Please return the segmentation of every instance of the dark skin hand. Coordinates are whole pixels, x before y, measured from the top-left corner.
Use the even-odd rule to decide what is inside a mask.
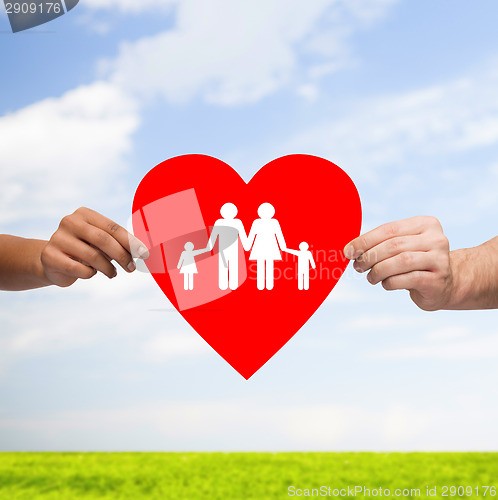
[[[19,291],[53,285],[68,287],[80,279],[88,279],[101,272],[111,279],[116,276],[117,271],[113,261],[129,273],[133,272],[136,268],[133,257],[146,259],[149,255],[147,247],[118,224],[104,216],[88,208],[80,208],[73,213],[63,218],[57,230],[48,241],[28,239],[7,235],[0,235],[0,290]]]

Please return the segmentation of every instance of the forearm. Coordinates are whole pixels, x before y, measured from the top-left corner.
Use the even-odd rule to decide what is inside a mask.
[[[450,262],[453,279],[452,295],[445,309],[489,309],[498,308],[498,237],[497,237],[475,248],[457,250],[450,253]]]
[[[43,287],[49,285],[50,283],[46,276],[41,263],[41,253],[47,242],[40,240],[27,239],[8,235],[0,235],[0,290],[17,291]]]

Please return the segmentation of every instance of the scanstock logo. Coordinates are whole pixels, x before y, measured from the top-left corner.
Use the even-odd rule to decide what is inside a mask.
[[[30,29],[53,20],[64,15],[75,7],[79,2],[79,0],[61,0],[45,1],[39,0],[23,1],[11,0],[13,1],[4,0],[6,10],[12,30],[14,33]]]

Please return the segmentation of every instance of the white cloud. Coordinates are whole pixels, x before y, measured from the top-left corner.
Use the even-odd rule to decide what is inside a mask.
[[[34,213],[40,217],[54,215],[63,216],[68,209],[74,210],[80,203],[90,204],[94,200],[118,196],[120,187],[119,176],[125,169],[125,157],[131,147],[131,137],[139,123],[139,115],[134,101],[116,86],[105,82],[96,82],[68,92],[59,98],[46,99],[0,118],[0,163],[4,166],[0,171],[0,223],[4,224],[32,218]]]
[[[32,449],[55,450],[104,450],[233,451],[329,451],[333,450],[362,451],[379,451],[492,450],[497,448],[498,441],[485,430],[494,424],[498,415],[496,407],[469,407],[466,401],[456,405],[458,412],[451,408],[431,407],[421,410],[414,405],[402,403],[374,408],[366,405],[351,405],[317,404],[304,406],[266,404],[252,400],[229,399],[221,401],[197,402],[170,400],[158,404],[102,410],[59,412],[55,414],[38,414],[37,419],[0,417],[0,435],[16,436],[17,450]],[[462,428],[471,429],[469,433],[462,433]],[[30,437],[28,442],[23,438],[27,433]],[[4,440],[3,449],[9,449]]]
[[[473,197],[476,207],[483,213],[489,212],[494,213],[490,210],[498,208],[498,198],[497,194],[498,178],[498,164],[494,164],[489,167],[488,171],[484,171],[481,177],[484,180],[475,189],[473,193]]]
[[[150,337],[145,339],[141,344],[141,348],[144,360],[152,362],[162,362],[187,356],[192,357],[203,356],[212,354],[212,348],[195,332],[190,328],[182,332],[173,332],[167,331],[160,334],[155,334]]]
[[[229,105],[254,102],[294,80],[298,67],[306,66],[305,59],[311,55],[314,63],[308,63],[310,73],[333,71],[343,66],[349,58],[347,39],[355,29],[381,16],[395,0],[357,0],[353,2],[342,0],[312,0],[305,2],[282,0],[258,0],[234,3],[230,0],[216,0],[207,3],[202,0],[186,0],[178,3],[175,27],[171,30],[122,45],[119,56],[103,65],[114,82],[147,98],[158,94],[171,102],[182,102],[199,96],[207,102],[222,105]],[[296,82],[301,89],[311,89],[309,82]]]
[[[464,326],[449,326],[445,327],[441,327],[437,329],[428,332],[425,336],[426,339],[430,341],[446,341],[469,336],[472,332],[471,328]]]
[[[278,149],[285,150],[295,150],[331,158],[359,178],[374,181],[378,179],[376,171],[390,167],[401,169],[411,157],[428,157],[439,154],[458,153],[498,144],[498,102],[495,97],[498,78],[495,60],[489,66],[476,72],[472,77],[467,77],[419,90],[397,95],[381,97],[359,103],[351,113],[297,134]]]
[[[421,338],[419,342],[414,344],[386,348],[372,352],[368,356],[368,358],[375,359],[404,360],[409,359],[434,359],[450,361],[498,360],[498,333],[482,334],[478,332],[472,332],[467,328],[456,326],[445,326],[440,329],[428,332],[426,336]]]
[[[390,8],[394,4],[396,0],[348,0],[348,8],[354,16],[368,23],[372,23],[385,15],[386,9]]]
[[[390,315],[371,314],[371,315],[362,316],[352,319],[345,324],[344,328],[348,330],[363,330],[368,331],[378,329],[405,329],[407,324],[411,327],[422,324],[427,323],[427,318],[416,316],[415,317]]]
[[[124,13],[128,13],[133,14],[145,11],[151,11],[155,12],[171,8],[171,6],[179,2],[179,0],[142,0],[138,1],[132,0],[85,0],[80,4],[86,8],[96,10],[114,10],[116,9]]]
[[[102,210],[117,203],[124,188],[119,176],[126,170],[126,156],[131,148],[131,137],[139,126],[140,114],[136,101],[130,97],[129,90],[145,96],[158,93],[172,101],[195,98],[198,94],[211,103],[228,104],[255,101],[289,82],[300,63],[300,51],[317,53],[326,46],[327,57],[315,67],[337,69],[343,45],[343,35],[333,28],[337,25],[355,27],[380,16],[394,0],[358,0],[352,3],[341,0],[318,0],[290,5],[284,0],[249,2],[235,4],[229,0],[217,0],[208,4],[200,0],[187,0],[183,2],[167,2],[168,6],[177,5],[176,25],[172,30],[128,44],[124,44],[116,60],[109,62],[111,83],[105,79],[70,91],[58,98],[48,98],[0,118],[0,164],[7,166],[0,171],[0,222],[7,231],[21,220],[33,220],[33,215],[52,224],[59,218],[81,205],[96,205]],[[91,0],[85,4],[91,9],[116,7],[125,12],[165,7],[166,3],[154,1],[135,2],[112,0],[97,2]],[[312,100],[317,91],[316,83],[296,82],[299,93]],[[321,32],[337,33],[335,40],[317,42]],[[46,235],[43,228],[36,236]]]
[[[108,436],[147,427],[154,431],[154,443],[152,449],[178,449],[179,443],[196,442],[195,451],[206,450],[321,450],[344,449],[344,442],[353,442],[347,449],[385,449],[397,442],[411,447],[412,439],[432,421],[428,415],[421,419],[421,412],[401,405],[379,409],[367,409],[360,406],[346,406],[330,404],[312,405],[304,407],[288,405],[277,406],[248,400],[237,399],[223,401],[199,402],[170,401],[153,405],[115,410],[68,412],[35,420],[26,419],[12,420],[0,417],[0,430],[29,430],[39,435],[52,436],[56,438],[49,449],[58,449],[57,437],[73,432],[108,435],[101,442],[85,444],[92,449],[106,449]],[[361,436],[370,435],[370,440],[355,439],[354,434]],[[141,449],[151,449],[149,443],[145,443]],[[190,449],[184,443],[181,450]]]
[[[102,10],[117,9],[125,13],[135,13],[145,11],[157,12],[159,10],[183,3],[182,0],[142,0],[139,2],[132,0],[85,0],[82,4],[83,7],[94,10]],[[372,22],[383,16],[386,8],[393,4],[396,0],[349,0],[347,7],[356,17],[366,22]],[[292,6],[291,2],[287,2],[287,6]]]
[[[0,338],[0,365],[9,366],[20,358],[32,358],[54,353],[61,353],[89,346],[96,347],[110,341],[126,338],[136,341],[140,355],[146,361],[159,361],[173,357],[177,358],[195,356],[206,351],[211,352],[211,348],[187,325],[148,274],[136,272],[130,275],[119,269],[117,278],[110,280],[101,274],[87,281],[81,280],[70,288],[62,289],[55,287],[18,294],[11,294],[3,300],[9,306],[0,311],[2,330]],[[164,316],[168,321],[157,321]],[[29,314],[24,313],[28,306]]]
[[[50,224],[81,205],[97,205],[101,211],[117,202],[124,189],[119,177],[126,169],[126,156],[131,148],[131,136],[139,126],[140,114],[136,101],[130,97],[129,90],[136,91],[143,96],[158,93],[172,101],[195,98],[198,94],[211,103],[228,104],[256,101],[289,81],[301,63],[299,52],[326,53],[326,58],[310,67],[311,73],[331,71],[339,67],[344,44],[345,33],[333,27],[339,25],[348,30],[380,16],[393,0],[358,0],[354,2],[339,0],[318,0],[290,5],[284,0],[261,1],[235,4],[228,0],[218,0],[208,5],[200,0],[187,0],[181,3],[167,2],[168,6],[177,4],[176,26],[172,30],[132,43],[124,44],[117,59],[109,62],[111,83],[104,80],[69,91],[60,97],[43,100],[0,118],[0,163],[6,166],[0,172],[0,224],[8,231],[21,221],[33,220],[33,214]],[[85,4],[90,9],[116,7],[125,12],[161,8],[167,4],[158,1],[131,2],[124,0],[90,1]],[[296,82],[297,92],[309,99],[314,99],[318,91],[314,75],[313,82]],[[335,38],[320,41],[320,34],[331,32]],[[45,228],[34,236],[46,236]]]
[[[409,448],[414,449],[416,440],[438,418],[433,411],[429,410],[416,409],[407,405],[399,404],[395,404],[391,406],[382,420],[382,428],[387,443],[395,443],[412,442]]]
[[[317,86],[312,84],[307,84],[299,86],[296,90],[296,91],[298,95],[306,100],[313,102],[316,100],[319,94],[319,90]]]
[[[371,302],[377,298],[371,294],[371,289],[370,285],[366,286],[365,278],[353,269],[352,264],[348,264],[348,266],[337,284],[325,300],[325,303],[329,304],[340,303],[360,303],[368,299]]]

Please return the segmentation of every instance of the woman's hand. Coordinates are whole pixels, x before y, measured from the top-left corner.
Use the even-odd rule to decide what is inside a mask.
[[[63,218],[57,230],[46,244],[41,252],[41,263],[48,283],[63,287],[71,286],[77,279],[88,279],[94,276],[97,272],[101,272],[111,279],[117,275],[117,270],[112,261],[116,261],[124,270],[130,273],[136,269],[133,257],[146,259],[150,255],[145,245],[119,225],[102,215],[88,208],[80,208],[73,213]]]
[[[382,281],[382,286],[387,290],[407,289],[416,305],[425,310],[435,310],[448,307],[453,298],[454,282],[450,256],[449,243],[438,220],[433,217],[420,216],[383,225],[357,238],[347,245],[344,251],[346,257],[351,260],[355,260],[354,265],[355,270],[361,273],[368,272],[367,280],[374,285]]]

